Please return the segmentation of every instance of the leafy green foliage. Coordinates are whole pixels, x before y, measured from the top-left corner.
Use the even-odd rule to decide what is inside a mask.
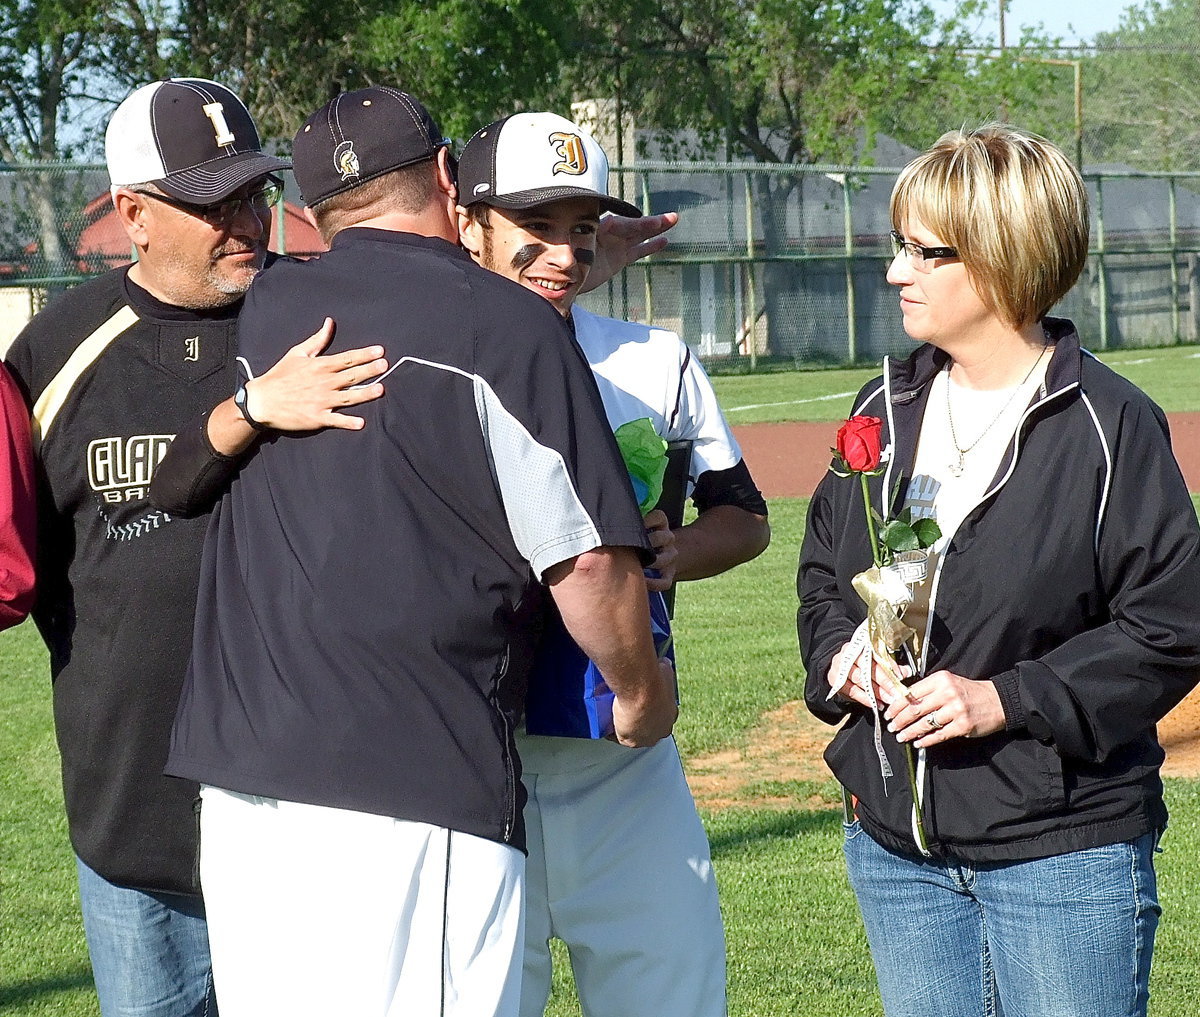
[[[963,56],[975,43],[965,25],[985,6],[981,0],[963,2],[955,16],[940,22],[929,4],[907,0],[852,0],[834,5],[820,0],[605,0],[580,7],[581,58],[578,79],[598,94],[619,96],[641,126],[695,129],[707,146],[726,141],[732,154],[770,163],[849,162],[868,157],[873,134],[882,129],[918,147],[925,147],[945,129],[963,122],[958,113],[990,109],[992,117],[1016,79],[1025,83],[1040,72],[1015,60],[1001,66]]]
[[[59,141],[59,114],[66,103],[79,95],[83,75],[101,39],[104,5],[95,0],[0,0],[0,158],[8,162],[54,159],[66,153]]]
[[[1200,168],[1200,129],[1194,114],[1200,102],[1200,21],[1195,0],[1151,0],[1126,9],[1117,30],[1097,36],[1097,54],[1086,61],[1084,72],[1091,85],[1086,117],[1086,145],[1089,156],[1096,161],[1118,161],[1149,170]]]
[[[190,74],[218,79],[238,92],[255,116],[263,136],[288,143],[305,116],[339,92],[377,84],[397,85],[422,99],[448,134],[463,141],[478,127],[525,104],[556,105],[566,102],[561,71],[571,22],[571,5],[542,0],[355,0],[334,5],[320,0],[209,0],[160,9],[155,17],[146,3],[125,3],[122,16],[127,28],[104,66],[127,89],[158,76]]]
[[[933,518],[923,518],[913,521],[910,507],[904,506],[895,517],[885,519],[873,506],[869,510],[876,527],[878,540],[884,550],[883,559],[887,564],[895,553],[923,550],[931,546],[941,537],[941,529]],[[896,502],[899,485],[899,479],[892,492],[891,504]]]
[[[926,517],[918,520],[912,524],[918,548],[927,548],[937,541],[942,535],[940,528],[934,519]]]

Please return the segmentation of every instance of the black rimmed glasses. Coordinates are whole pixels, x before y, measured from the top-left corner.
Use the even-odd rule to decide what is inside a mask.
[[[894,258],[903,252],[907,257],[914,268],[921,268],[926,261],[942,258],[958,258],[958,250],[951,247],[930,247],[906,240],[897,230],[891,230],[889,234]]]
[[[214,228],[228,228],[246,204],[257,214],[261,215],[277,204],[283,193],[283,181],[268,175],[261,187],[245,196],[227,199],[213,204],[203,205],[185,201],[171,196],[154,192],[137,190],[137,194],[148,197],[199,218]]]

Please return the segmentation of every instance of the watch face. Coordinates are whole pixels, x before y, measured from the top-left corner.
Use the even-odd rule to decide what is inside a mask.
[[[247,407],[248,399],[248,393],[245,382],[240,382],[234,394],[234,402],[246,423],[254,430],[260,432],[269,432],[271,427],[260,422],[251,415]]]

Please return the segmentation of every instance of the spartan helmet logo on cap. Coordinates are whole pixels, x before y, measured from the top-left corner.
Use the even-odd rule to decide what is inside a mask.
[[[552,174],[565,173],[571,175],[581,175],[587,172],[587,160],[582,140],[577,133],[556,132],[549,135],[549,140],[554,150],[561,160],[552,169]]]
[[[359,160],[353,148],[353,142],[348,140],[338,144],[334,151],[334,160],[335,166],[343,181],[359,176],[360,172]]]

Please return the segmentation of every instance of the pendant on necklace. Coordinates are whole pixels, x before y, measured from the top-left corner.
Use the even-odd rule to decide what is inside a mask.
[[[964,456],[960,453],[958,456],[958,462],[956,463],[952,462],[948,464],[948,468],[953,477],[957,478],[962,475],[964,467]]]

